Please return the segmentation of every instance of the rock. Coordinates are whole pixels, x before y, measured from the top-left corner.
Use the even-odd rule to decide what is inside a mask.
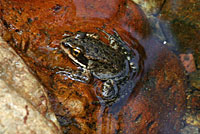
[[[165,3],[165,0],[131,0],[133,1],[139,5],[143,10],[146,14],[147,16],[150,15],[156,15],[154,16],[158,15],[158,14],[162,8]]]
[[[3,41],[0,36],[0,134],[5,134],[3,133],[12,134],[16,133],[23,134],[28,133],[26,134],[34,133],[38,134],[45,133],[53,134],[57,133],[61,133],[59,126],[54,114],[51,110],[50,104],[44,89],[41,85],[28,70],[27,66],[25,64],[22,60],[8,44]]]

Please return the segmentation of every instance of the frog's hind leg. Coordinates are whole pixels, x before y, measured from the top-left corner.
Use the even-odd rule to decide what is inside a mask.
[[[108,104],[115,101],[118,95],[118,89],[119,91],[118,86],[117,84],[114,80],[110,79],[108,80],[103,83],[102,90],[102,94],[103,98],[102,99],[106,102],[104,103],[108,103]]]
[[[109,42],[110,47],[118,51],[119,51],[120,48],[122,52],[126,55],[130,55],[131,51],[131,50],[127,45],[127,43],[123,41],[117,31],[114,29],[113,30],[114,33],[112,34],[107,33],[105,30],[98,28],[96,29],[104,33],[106,36],[103,37],[105,38],[110,41]]]
[[[96,29],[104,33],[106,36],[103,37],[105,38],[110,41],[109,42],[110,47],[114,48],[113,49],[117,50],[119,46],[118,45],[116,38],[111,34],[107,33],[105,30],[98,28]]]

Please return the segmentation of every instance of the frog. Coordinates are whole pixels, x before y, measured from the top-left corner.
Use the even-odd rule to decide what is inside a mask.
[[[59,71],[56,73],[61,73],[68,77],[72,79],[80,82],[89,83],[92,77],[99,79],[103,82],[101,89],[101,95],[97,97],[100,103],[106,105],[112,105],[116,100],[120,99],[120,85],[130,77],[130,72],[135,73],[138,71],[138,65],[134,61],[134,54],[124,41],[123,41],[115,29],[112,35],[101,29],[96,28],[105,35],[104,38],[106,38],[109,43],[106,43],[100,40],[100,36],[96,33],[83,32],[79,31],[74,33],[66,34],[64,38],[60,42],[60,47],[64,54],[68,56],[69,58],[78,68],[76,71],[69,68],[59,68]]]

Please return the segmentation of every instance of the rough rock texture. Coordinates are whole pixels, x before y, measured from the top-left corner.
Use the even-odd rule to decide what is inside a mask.
[[[11,47],[0,38],[0,133],[3,134],[5,133],[10,134],[18,133],[19,134],[23,134],[28,133],[26,134],[34,133],[38,134],[45,133],[53,134],[57,133],[61,133],[59,127],[58,123],[53,112],[51,111],[50,104],[44,89],[28,70],[27,66],[26,66],[22,60],[14,51]]]

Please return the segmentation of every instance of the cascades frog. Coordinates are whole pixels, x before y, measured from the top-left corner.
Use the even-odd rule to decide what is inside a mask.
[[[106,105],[111,105],[117,100],[121,98],[127,91],[119,91],[121,90],[119,85],[125,83],[132,74],[129,72],[136,73],[138,69],[138,65],[134,60],[134,53],[122,40],[116,31],[114,29],[114,34],[112,35],[101,29],[97,29],[105,34],[104,39],[105,37],[109,41],[109,45],[100,40],[98,35],[94,33],[90,33],[82,32],[72,33],[61,40],[61,48],[64,53],[78,66],[78,70],[75,71],[69,68],[62,69],[61,67],[57,73],[61,73],[74,80],[80,81],[86,83],[90,82],[91,76],[101,80],[103,84],[101,88],[101,95],[97,96],[100,102]],[[122,90],[127,90],[126,88]]]

